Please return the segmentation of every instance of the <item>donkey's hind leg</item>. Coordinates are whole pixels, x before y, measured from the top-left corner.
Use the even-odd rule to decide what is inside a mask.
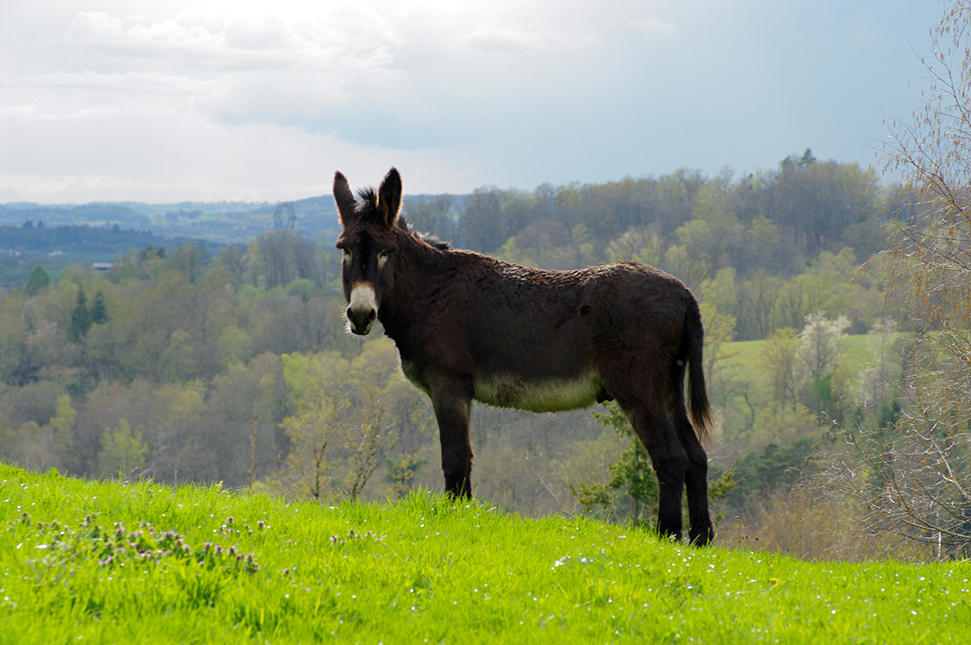
[[[687,497],[690,527],[689,532],[689,542],[699,546],[706,546],[714,539],[714,532],[708,506],[707,456],[687,415],[684,393],[684,367],[675,365],[669,382],[668,397],[668,409],[673,421],[678,439],[687,456],[688,461],[685,476],[685,485]]]
[[[682,492],[684,488],[686,470],[688,466],[688,458],[677,436],[675,429],[660,405],[640,405],[625,409],[636,434],[650,456],[659,484],[659,495],[657,529],[660,534],[671,537],[680,542],[682,534]]]
[[[676,431],[681,444],[687,454],[688,462],[685,477],[685,484],[687,496],[690,527],[689,532],[689,541],[693,544],[700,546],[708,545],[714,538],[714,531],[708,506],[707,455],[688,419],[683,404],[674,411]]]
[[[471,445],[469,425],[471,405],[471,394],[465,392],[463,388],[453,383],[442,383],[432,389],[432,402],[439,428],[443,471],[445,479],[445,491],[453,498],[472,498],[471,474],[473,453]]]

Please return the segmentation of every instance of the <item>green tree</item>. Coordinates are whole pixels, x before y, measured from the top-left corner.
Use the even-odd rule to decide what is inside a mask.
[[[836,250],[842,245],[843,233],[847,227],[853,224],[873,219],[879,211],[881,203],[878,178],[874,171],[861,169],[857,163],[841,164],[835,161],[818,162],[808,149],[801,158],[788,157],[782,162],[774,183],[770,218],[793,237],[797,245],[811,258],[824,250]]]
[[[795,412],[797,408],[798,399],[797,374],[797,354],[799,343],[795,330],[791,328],[781,328],[772,333],[760,349],[758,363],[762,371],[769,381],[772,392],[773,407],[777,406],[783,410],[788,408]]]
[[[657,479],[646,452],[637,439],[627,419],[616,402],[604,404],[605,413],[593,411],[593,416],[600,424],[621,436],[626,444],[618,460],[607,467],[609,475],[606,481],[595,483],[578,482],[569,484],[570,491],[586,513],[601,511],[616,521],[629,522],[636,526],[642,524],[656,513],[659,491]],[[729,472],[719,478],[709,482],[709,497],[712,501],[723,498],[733,487],[733,474]]]
[[[220,368],[225,369],[234,362],[244,362],[252,356],[253,346],[251,338],[245,331],[234,325],[230,325],[225,327],[217,342],[218,348]]]
[[[726,496],[726,503],[738,512],[746,508],[753,513],[757,512],[765,501],[773,496],[787,493],[801,476],[803,467],[816,449],[814,438],[802,437],[784,448],[773,442],[768,444],[760,452],[751,452],[738,462],[733,469],[735,486]]]
[[[394,448],[400,436],[390,415],[394,406],[389,393],[395,389],[394,382],[403,379],[398,370],[396,354],[392,342],[383,339],[365,344],[364,352],[352,361],[346,361],[336,351],[316,356],[283,355],[284,373],[296,412],[283,420],[281,424],[292,443],[283,480],[289,493],[318,499],[356,499],[362,492],[376,469],[383,464]]]
[[[48,287],[50,283],[50,278],[48,273],[42,265],[37,265],[31,273],[25,286],[24,291],[28,296],[33,296],[37,294]]]
[[[456,209],[457,202],[454,196],[446,193],[438,195],[422,195],[408,201],[404,205],[404,214],[410,227],[417,231],[434,234],[445,240],[451,240],[456,239],[457,232]]]
[[[476,189],[467,204],[461,218],[463,235],[461,241],[464,246],[473,250],[485,252],[491,252],[499,248],[505,239],[512,236],[503,237],[502,216],[502,207],[500,199],[500,192],[496,187]]]
[[[117,474],[126,479],[130,477],[136,469],[144,467],[148,445],[142,438],[142,430],[137,426],[133,431],[127,419],[121,418],[117,427],[105,429],[102,441],[102,449],[99,455],[99,461],[103,474]]]
[[[392,484],[396,497],[402,498],[412,486],[418,470],[427,460],[412,453],[413,454],[403,454],[394,459],[388,458],[385,461],[387,469],[386,476],[386,480]]]
[[[704,356],[703,365],[706,375],[706,380],[712,387],[716,383],[715,366],[717,362],[733,356],[738,352],[723,352],[723,345],[733,339],[736,321],[733,317],[722,313],[712,304],[705,302],[699,305],[705,330],[704,345]]]
[[[75,343],[79,342],[88,332],[92,324],[92,317],[87,305],[87,299],[82,285],[79,289],[75,308],[72,312],[69,324],[67,330],[68,337]]]
[[[54,429],[55,437],[61,448],[62,455],[70,452],[72,447],[73,441],[72,431],[77,417],[77,413],[72,406],[71,398],[69,394],[64,394],[57,398],[57,410],[55,415],[50,422],[50,426]]]
[[[740,248],[743,234],[743,227],[734,212],[727,208],[725,195],[721,186],[705,186],[699,192],[695,200],[690,220],[675,231],[679,244],[668,249],[664,257],[665,267],[681,279],[691,290],[702,290],[714,277],[717,269],[731,265]]]
[[[195,373],[198,363],[198,355],[192,344],[193,339],[191,334],[183,329],[176,329],[170,335],[165,347],[158,356],[155,372],[155,376],[159,381],[175,383],[184,382],[192,378]]]
[[[657,231],[644,227],[632,227],[624,233],[608,242],[606,249],[607,257],[610,261],[627,260],[635,261],[657,267],[661,265],[665,250],[664,242]]]
[[[650,518],[656,508],[659,488],[657,480],[646,452],[634,436],[633,430],[620,408],[614,401],[605,405],[606,413],[592,412],[600,424],[622,436],[628,442],[619,459],[609,466],[609,480],[599,483],[570,483],[570,490],[586,512],[593,512],[598,509],[603,509],[620,521],[628,521],[635,525],[641,524],[645,517]]]
[[[90,311],[90,319],[93,324],[103,324],[107,322],[109,318],[103,292],[98,290],[95,295]]]
[[[760,213],[754,218],[744,234],[744,245],[743,260],[748,267],[761,268],[773,274],[783,273],[787,268],[789,263],[785,260],[783,246],[777,224]]]
[[[896,401],[896,391],[894,376],[899,367],[900,345],[897,338],[897,323],[888,317],[883,317],[873,324],[867,337],[868,362],[860,368],[857,379],[856,404],[863,410],[871,410],[883,406],[892,399]]]
[[[738,331],[737,337],[742,340],[763,339],[769,335],[775,327],[774,311],[783,287],[783,281],[779,278],[768,275],[765,270],[759,268],[750,279],[739,284],[737,290]]]
[[[893,224],[892,248],[880,262],[887,271],[887,306],[900,314],[902,327],[916,332],[908,349],[899,388],[901,411],[892,428],[877,428],[857,435],[848,429],[858,449],[856,462],[845,460],[837,478],[846,491],[862,499],[872,514],[872,527],[877,530],[888,528],[913,539],[932,543],[937,557],[970,557],[971,549],[971,389],[969,376],[971,301],[971,213],[967,188],[971,183],[971,112],[967,109],[971,88],[971,2],[954,0],[946,4],[942,19],[931,29],[932,54],[922,59],[928,73],[925,104],[908,120],[891,122],[891,139],[886,149],[888,172],[905,178],[904,188],[911,201]]]
[[[703,302],[715,307],[719,313],[737,318],[738,310],[738,295],[736,283],[736,271],[734,267],[726,267],[718,271],[712,281],[706,285],[702,292]]]
[[[169,265],[183,275],[188,283],[194,283],[209,263],[210,257],[203,242],[186,242],[177,249],[169,261]],[[160,258],[164,259],[164,249],[161,249]]]
[[[238,286],[243,283],[248,269],[249,259],[248,255],[239,247],[234,245],[230,245],[221,248],[214,262],[218,266],[225,268],[228,273],[231,277],[231,284]]]
[[[25,352],[29,329],[27,323],[19,310],[18,298],[9,297],[3,299],[0,308],[0,381],[10,384],[19,384],[26,380],[27,374],[24,373],[25,361]]]
[[[816,375],[824,375],[831,372],[835,367],[838,359],[845,349],[846,333],[849,323],[845,317],[840,317],[834,320],[829,320],[821,310],[806,316],[806,323],[799,335],[799,345],[796,353],[797,365],[804,380]]]

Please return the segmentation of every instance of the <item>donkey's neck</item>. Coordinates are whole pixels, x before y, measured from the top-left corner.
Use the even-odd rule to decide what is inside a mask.
[[[398,240],[393,281],[390,290],[384,296],[379,311],[379,317],[387,335],[397,342],[399,347],[417,322],[428,317],[435,306],[436,297],[457,261],[452,250],[436,248],[409,232],[400,232]]]

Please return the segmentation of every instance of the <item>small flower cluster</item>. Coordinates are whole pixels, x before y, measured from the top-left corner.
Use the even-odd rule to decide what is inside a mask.
[[[55,551],[86,552],[97,559],[100,567],[123,567],[132,562],[140,564],[160,564],[163,560],[176,559],[190,560],[209,569],[220,567],[227,571],[241,571],[252,574],[259,570],[259,565],[252,554],[240,554],[235,546],[227,548],[208,542],[199,551],[195,551],[177,531],[158,532],[148,521],[141,521],[138,530],[128,531],[121,522],[115,523],[110,531],[96,524],[94,515],[88,515],[82,521],[78,531],[63,528],[58,521],[36,523],[36,529],[44,542],[36,546],[51,553]],[[19,520],[29,526],[29,517],[24,514]]]
[[[234,533],[239,533],[240,529],[237,526],[233,517],[229,516],[219,528],[219,533],[227,537]],[[270,527],[262,520],[258,520],[256,528],[258,532],[262,532]],[[251,536],[254,532],[249,524],[244,524],[243,529],[241,529]]]
[[[374,542],[379,543],[383,542],[384,539],[368,531],[363,534],[357,533],[352,529],[348,531],[346,536],[342,537],[338,535],[333,535],[329,538],[332,545],[343,545],[350,542],[368,539],[373,539]]]
[[[200,553],[196,557],[196,562],[210,569],[216,568],[217,566],[234,567],[239,570],[252,574],[259,570],[259,565],[254,558],[253,554],[240,554],[235,546],[225,548],[207,541],[203,546]]]
[[[92,539],[95,552],[98,556],[99,565],[104,566],[118,565],[123,566],[128,561],[160,563],[163,559],[171,557],[189,558],[193,556],[193,550],[185,541],[183,536],[174,531],[156,532],[149,522],[141,521],[139,530],[128,532],[121,522],[114,523],[112,531],[105,531],[97,525],[92,523],[93,517],[89,516],[81,526],[90,529],[86,537]]]

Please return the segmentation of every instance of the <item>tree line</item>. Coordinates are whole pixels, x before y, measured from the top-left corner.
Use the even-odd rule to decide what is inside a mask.
[[[126,251],[133,247],[142,247],[165,242],[162,238],[158,237],[147,231],[124,230],[117,224],[107,227],[98,227],[70,225],[45,226],[43,221],[28,219],[20,226],[12,226],[0,225],[0,238],[5,249],[18,249],[28,251],[52,251],[56,250],[69,251],[73,250],[97,253]]]
[[[729,169],[710,179],[700,172],[681,169],[667,175],[594,184],[541,185],[531,192],[484,187],[461,199],[448,195],[423,196],[406,202],[406,214],[415,228],[434,233],[462,247],[495,255],[505,251],[545,268],[565,269],[610,258],[610,243],[633,231],[655,237],[662,257],[672,247],[687,247],[718,267],[734,266],[741,278],[762,270],[773,275],[794,275],[822,251],[837,253],[845,247],[850,247],[863,260],[881,247],[883,237],[878,228],[895,196],[881,186],[875,173],[854,163],[818,161],[808,149],[803,155],[786,157],[775,170],[753,172],[736,179]]]

